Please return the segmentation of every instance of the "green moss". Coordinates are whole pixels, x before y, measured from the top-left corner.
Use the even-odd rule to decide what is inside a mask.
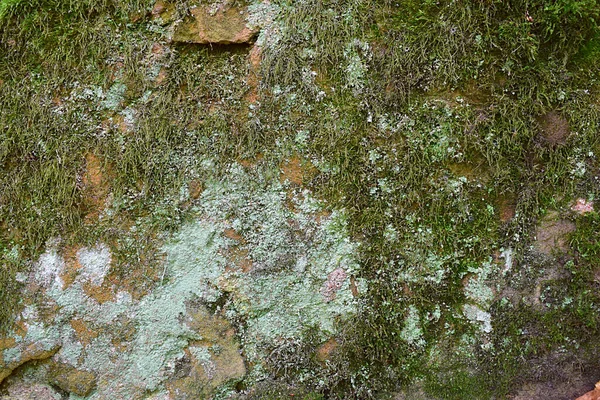
[[[51,237],[62,236],[65,243],[112,243],[118,275],[124,278],[141,258],[147,258],[139,298],[160,284],[170,289],[186,271],[201,274],[203,289],[196,294],[215,307],[227,303],[230,318],[242,327],[247,337],[284,338],[269,352],[275,355],[256,376],[274,378],[273,386],[304,385],[330,397],[365,398],[394,393],[416,381],[437,396],[449,398],[499,396],[514,390],[539,355],[581,349],[591,352],[597,329],[598,301],[595,290],[597,214],[575,217],[577,229],[562,277],[541,282],[542,309],[505,294],[508,288],[530,293],[551,261],[539,261],[530,250],[536,220],[547,208],[567,208],[575,197],[598,198],[597,157],[600,153],[597,50],[599,4],[592,0],[514,2],[323,0],[253,2],[250,24],[261,27],[258,43],[262,46],[261,101],[247,107],[247,51],[176,46],[152,56],[151,44],[166,45],[166,29],[144,17],[136,23],[129,15],[152,8],[151,2],[66,1],[0,2],[0,106],[2,185],[0,204],[2,268],[0,272],[0,314],[6,327],[18,304],[15,273],[24,273]],[[317,167],[307,187],[331,209],[344,210],[322,225],[314,224],[310,207],[296,192],[295,213],[286,206],[286,191],[297,189],[279,184],[277,166],[293,153]],[[214,251],[235,245],[215,231],[207,237],[208,227],[185,221],[202,213],[239,232],[247,241],[243,246],[259,272],[246,281],[231,273],[229,289],[217,287],[226,262]],[[79,180],[87,151],[104,159],[112,198],[97,225],[84,227],[85,203]],[[347,281],[333,302],[324,303],[320,291],[327,274],[339,267],[356,276],[363,290],[357,320],[336,326],[336,315],[356,310]],[[281,349],[292,342],[313,351],[325,334],[338,333],[342,347],[326,369]],[[571,133],[560,145],[551,146],[540,137],[541,120],[550,110],[565,117]],[[148,238],[179,232],[166,248],[171,262],[163,275],[157,258],[159,244]],[[186,194],[186,184],[191,180],[210,181],[196,209]],[[247,172],[231,161],[256,159],[259,153],[268,167]],[[218,259],[201,271],[188,267],[209,253]],[[291,359],[298,363],[299,374],[272,372]],[[295,342],[307,326],[317,327],[323,335]],[[500,221],[508,197],[514,205],[514,217]],[[512,269],[501,262],[493,258],[510,248]],[[66,313],[74,303],[82,293],[72,292],[73,297],[63,297]],[[167,296],[159,287],[155,300],[157,308]],[[168,353],[180,351],[181,342],[171,342]],[[284,312],[281,304],[292,305],[298,314]],[[162,68],[167,74],[164,83],[155,83]],[[456,371],[444,390],[439,382]],[[174,308],[165,308],[164,318],[169,322]],[[493,330],[482,322],[490,316]],[[127,130],[116,125],[124,117]],[[257,353],[265,350],[250,340]],[[133,221],[136,229],[123,228]]]

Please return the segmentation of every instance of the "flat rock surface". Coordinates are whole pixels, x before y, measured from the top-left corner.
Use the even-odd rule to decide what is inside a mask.
[[[199,6],[190,10],[192,17],[186,19],[175,28],[173,36],[173,41],[180,42],[206,44],[237,44],[250,42],[259,30],[247,26],[247,11],[245,8],[230,6],[225,6],[214,11],[204,6]]]

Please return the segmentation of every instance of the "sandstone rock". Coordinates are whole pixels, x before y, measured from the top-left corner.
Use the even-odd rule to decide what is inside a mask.
[[[575,225],[573,222],[559,218],[556,212],[550,213],[541,221],[536,230],[536,240],[534,244],[535,248],[541,253],[550,256],[555,251],[564,252],[568,250],[567,235],[575,230]]]
[[[302,161],[297,157],[293,157],[281,165],[281,170],[280,181],[283,183],[287,181],[293,184],[298,185],[302,185],[303,181],[303,176],[304,172],[302,168]]]
[[[595,389],[577,398],[576,400],[600,400],[600,381],[596,383],[595,388]]]
[[[155,3],[151,12],[152,20],[165,25],[174,22],[175,18],[176,10],[174,5],[170,3],[165,1],[160,0]]]
[[[507,223],[511,221],[515,217],[516,213],[516,199],[514,195],[509,194],[504,196],[498,200],[498,204],[500,220],[503,223]]]
[[[200,334],[202,340],[190,342],[189,346],[185,349],[185,356],[181,358],[175,368],[174,378],[167,385],[172,397],[179,399],[190,399],[205,398],[216,388],[226,382],[242,378],[246,373],[244,361],[240,353],[234,330],[228,321],[218,316],[210,314],[206,308],[197,304],[190,304],[189,309],[190,318],[187,325]]]
[[[258,92],[260,77],[260,67],[262,59],[262,51],[261,47],[255,44],[250,51],[249,56],[249,63],[250,67],[248,76],[246,81],[248,86],[249,86],[249,90],[246,96],[246,101],[252,104],[257,102],[259,98],[259,90]]]
[[[96,222],[99,218],[106,205],[107,197],[109,193],[109,183],[106,175],[106,171],[102,164],[102,160],[93,153],[87,153],[85,157],[86,159],[86,169],[84,175],[81,177],[83,186],[83,191],[87,212],[85,219],[86,224]]]
[[[55,354],[59,350],[60,346],[57,344],[53,346],[48,346],[34,343],[25,346],[11,347],[13,348],[6,349],[2,352],[3,358],[0,362],[0,383],[14,371],[18,367],[32,360],[43,360],[48,358]]]
[[[231,6],[225,6],[212,13],[207,6],[197,6],[191,10],[192,18],[187,19],[175,27],[173,37],[173,41],[180,42],[206,44],[230,44],[249,43],[259,30],[247,26],[247,10],[243,8]]]
[[[55,400],[61,398],[60,394],[46,384],[33,384],[29,382],[17,382],[7,387],[7,395],[0,395],[0,400]]]
[[[316,357],[319,362],[324,363],[329,360],[330,360],[334,352],[339,346],[339,344],[334,337],[325,342],[317,349],[316,353]]]
[[[53,383],[67,392],[80,396],[86,396],[93,390],[96,385],[96,375],[91,372],[77,369],[69,365],[58,363],[51,368],[51,374]]]
[[[555,111],[552,111],[539,118],[539,122],[541,130],[540,135],[543,142],[550,147],[555,147],[565,143],[570,134],[569,124],[566,118]]]

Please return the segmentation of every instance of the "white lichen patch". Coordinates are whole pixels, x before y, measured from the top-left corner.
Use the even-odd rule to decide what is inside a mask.
[[[423,337],[423,332],[421,326],[421,320],[419,312],[416,307],[411,305],[409,308],[408,314],[404,322],[404,326],[400,334],[401,338],[411,345],[415,346],[420,347],[425,345],[425,341]]]
[[[5,365],[9,365],[14,363],[18,363],[21,359],[21,357],[22,353],[20,349],[15,347],[16,348],[10,348],[3,351],[3,360]]]
[[[489,308],[493,301],[495,296],[494,291],[491,286],[490,280],[495,276],[497,276],[498,270],[498,266],[490,261],[481,264],[478,268],[470,268],[468,271],[474,274],[467,282],[464,289],[466,297],[484,308]]]
[[[105,244],[101,243],[92,248],[83,247],[76,254],[78,262],[79,262],[83,269],[80,274],[81,279],[91,282],[94,285],[98,286],[102,285],[104,278],[110,269],[111,259],[110,249]]]
[[[477,324],[483,332],[488,333],[492,333],[492,318],[490,313],[481,309],[480,307],[470,304],[465,304],[463,307],[463,313],[466,318],[473,323]]]
[[[508,272],[512,269],[513,263],[513,249],[509,247],[510,248],[504,249],[502,250],[501,254],[501,258],[505,259],[504,260],[504,268],[502,272],[504,276]]]
[[[58,253],[56,249],[51,247],[44,252],[39,258],[34,268],[35,272],[35,277],[38,282],[45,286],[59,285],[62,288],[63,283],[60,277],[61,272],[65,266],[64,260]]]

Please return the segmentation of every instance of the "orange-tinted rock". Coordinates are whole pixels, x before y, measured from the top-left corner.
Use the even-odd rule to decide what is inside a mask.
[[[100,214],[104,209],[109,190],[108,180],[106,179],[100,158],[92,153],[88,153],[86,156],[86,169],[83,176],[83,180],[85,199],[89,208],[89,211],[85,218],[87,223],[97,220]]]
[[[15,347],[16,343],[15,339],[11,337],[6,337],[4,338],[0,338],[0,352],[4,351],[3,350]]]
[[[20,351],[19,356],[13,361],[7,363],[3,360],[0,360],[0,383],[11,374],[13,370],[26,363],[33,360],[43,360],[51,357],[59,350],[60,346],[57,344],[49,349],[45,346],[40,345],[35,342],[24,347],[19,346],[18,350]]]
[[[510,195],[499,199],[498,204],[499,207],[500,221],[504,223],[510,222],[515,216],[516,212],[516,201],[514,197]]]
[[[116,297],[114,292],[107,282],[100,286],[95,285],[89,282],[84,282],[83,287],[84,293],[95,300],[101,304],[108,302],[115,301]]]
[[[72,319],[70,324],[74,331],[78,341],[85,347],[90,344],[93,339],[98,337],[98,333],[91,329],[88,324],[84,321],[80,319]]]
[[[600,400],[600,381],[595,385],[595,389],[577,398],[576,400]]]
[[[76,246],[70,246],[65,248],[63,252],[63,256],[65,260],[65,267],[60,272],[60,277],[63,283],[63,290],[67,289],[71,284],[73,284],[78,274],[82,267],[78,260],[76,256],[77,252],[80,248]]]
[[[201,181],[197,180],[192,180],[188,185],[188,189],[190,197],[190,198],[194,199],[198,199],[200,196],[203,190],[203,185]]]
[[[351,276],[350,279],[350,287],[353,297],[358,297],[360,293],[358,289],[358,287],[356,279],[354,276]]]
[[[209,398],[213,390],[219,386],[229,381],[241,379],[246,373],[246,369],[244,361],[240,354],[239,347],[234,330],[228,321],[218,316],[210,314],[203,306],[195,305],[189,305],[190,320],[187,325],[202,336],[202,341],[192,341],[185,350],[185,355],[176,366],[175,379],[170,380],[166,385],[172,398],[183,399]]]
[[[324,362],[330,359],[333,353],[338,347],[338,343],[335,338],[331,338],[324,343],[317,349],[316,354],[317,361]]]
[[[69,365],[56,363],[58,364],[53,365],[50,371],[53,383],[60,388],[67,392],[75,394],[79,396],[86,396],[96,387],[96,377],[94,373],[87,371],[77,369]]]
[[[298,157],[293,157],[285,163],[281,165],[281,171],[280,180],[283,184],[283,182],[288,181],[292,183],[297,185],[301,185],[303,181],[303,171],[301,161]]]
[[[158,22],[162,22],[162,24],[168,24],[174,21],[176,10],[174,4],[165,1],[159,0],[155,4],[151,12],[151,16],[153,20]]]
[[[176,27],[173,36],[173,41],[180,42],[206,44],[232,44],[247,43],[251,41],[258,31],[247,26],[247,9],[238,7],[224,7],[213,13],[205,6],[198,6],[190,10],[193,17],[184,21]]]
[[[250,66],[249,70],[249,74],[247,78],[247,83],[249,87],[249,91],[246,96],[246,100],[250,103],[256,103],[259,97],[258,90],[260,78],[260,66],[262,58],[262,50],[259,46],[255,44],[252,48],[249,55],[249,62]]]

